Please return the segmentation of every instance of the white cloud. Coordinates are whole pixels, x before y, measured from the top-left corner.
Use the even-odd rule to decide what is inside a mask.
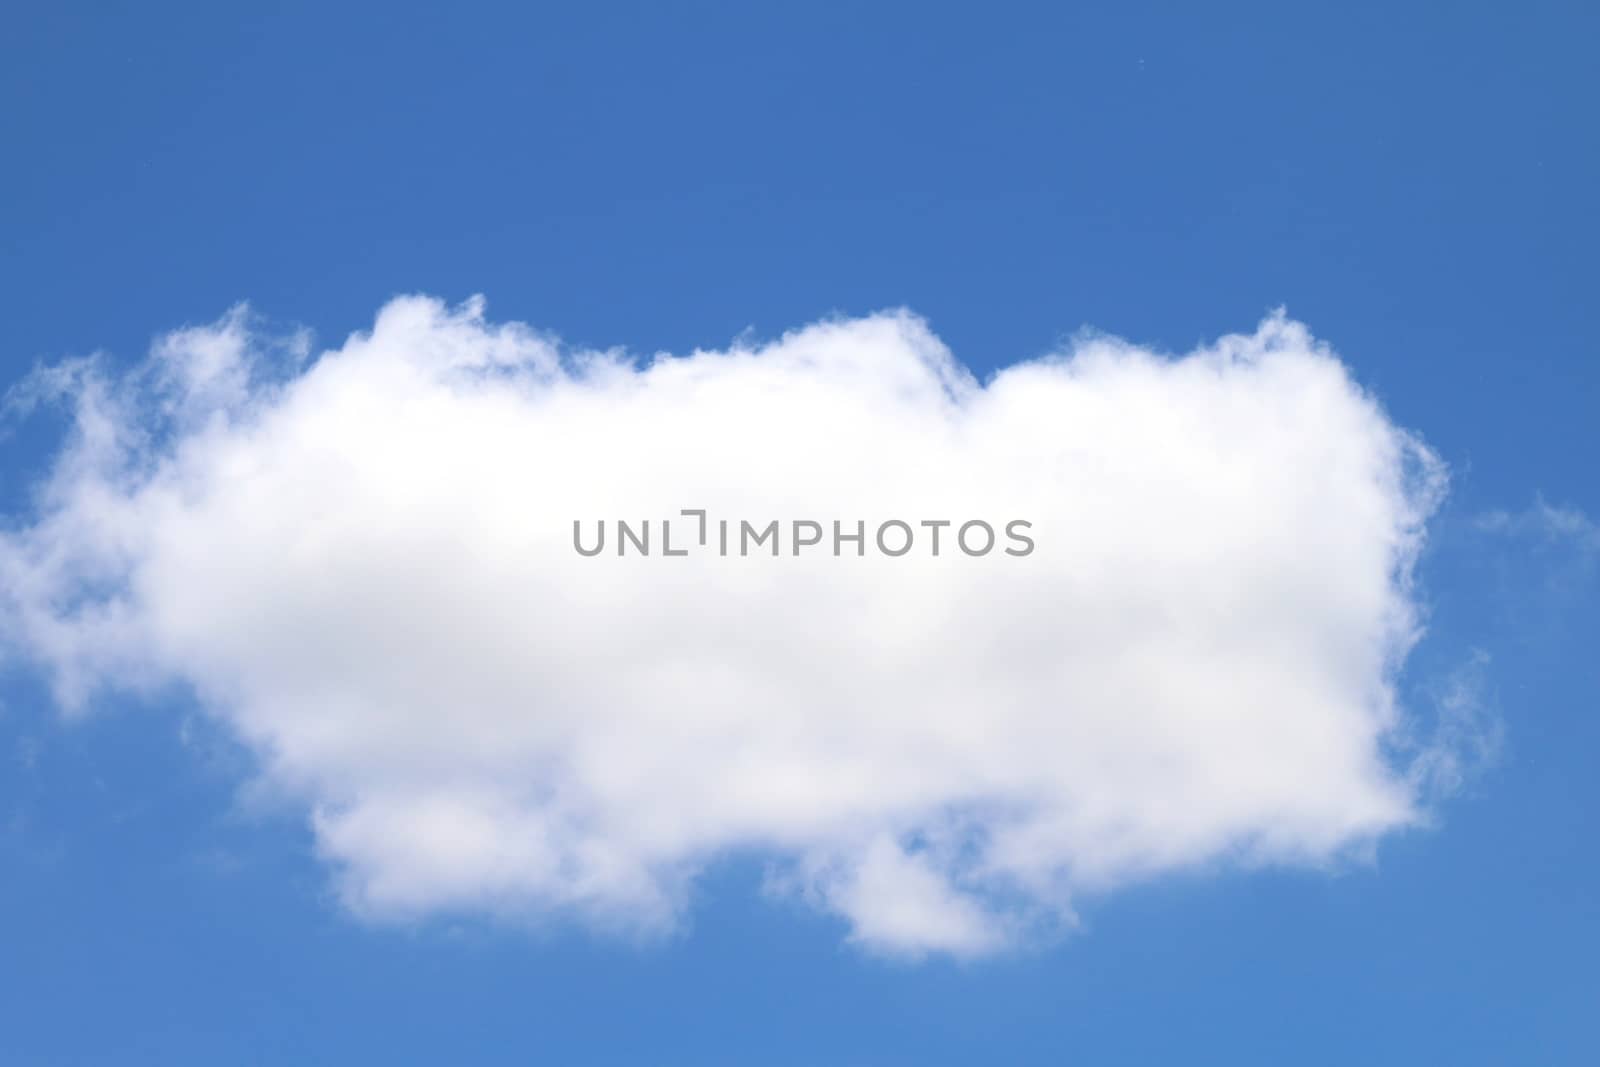
[[[1489,654],[1481,649],[1474,649],[1468,657],[1436,682],[1430,695],[1435,712],[1429,735],[1414,745],[1411,772],[1420,789],[1433,796],[1450,796],[1499,760],[1505,741],[1505,727],[1488,681]]]
[[[1484,513],[1476,518],[1475,525],[1483,531],[1513,536],[1534,537],[1549,542],[1563,543],[1584,552],[1600,552],[1600,525],[1578,509],[1551,505],[1541,496],[1537,496],[1532,506],[1520,512],[1497,510]]]
[[[27,515],[0,538],[3,641],[46,667],[69,711],[111,691],[182,681],[259,755],[264,782],[303,804],[348,906],[376,919],[471,911],[520,919],[569,914],[612,929],[663,930],[682,919],[694,873],[735,849],[771,857],[775,884],[844,917],[853,939],[875,951],[981,955],[1068,920],[1076,897],[1201,863],[1325,863],[1421,819],[1418,776],[1389,753],[1407,726],[1392,680],[1419,627],[1408,574],[1444,477],[1438,461],[1395,425],[1303,327],[1280,316],[1179,359],[1100,337],[977,383],[914,315],[821,322],[767,345],[633,363],[616,354],[568,352],[524,326],[488,324],[481,307],[405,297],[383,308],[372,331],[314,359],[259,337],[245,312],[167,336],[128,377],[79,363],[32,388],[74,398],[77,428]],[[888,520],[1031,520],[1032,555],[982,555],[918,548],[903,557],[832,555],[829,545],[779,557],[659,556],[660,519],[687,542],[686,507],[735,520]],[[654,519],[656,555],[579,557],[571,543],[573,519]]]

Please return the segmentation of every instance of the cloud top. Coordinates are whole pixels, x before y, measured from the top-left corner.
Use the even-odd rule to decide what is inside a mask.
[[[1444,478],[1439,462],[1362,391],[1332,352],[1282,315],[1177,359],[1099,336],[977,382],[918,317],[902,312],[820,322],[770,342],[654,359],[570,350],[522,324],[491,324],[482,306],[407,296],[382,308],[372,329],[321,355],[261,334],[245,310],[161,338],[142,365],[118,375],[92,360],[41,371],[15,396],[69,403],[75,426],[26,513],[0,537],[0,642],[46,667],[67,710],[114,692],[181,682],[259,756],[262,779],[302,805],[349,908],[377,919],[478,912],[520,919],[570,915],[606,928],[663,931],[683,919],[697,871],[735,850],[768,857],[773,887],[842,917],[852,939],[875,952],[982,955],[1059,928],[1081,895],[1205,863],[1325,863],[1419,820],[1418,777],[1392,750],[1406,725],[1393,679],[1419,628],[1410,571]],[[784,527],[782,552],[660,554],[661,520],[686,542],[695,528],[681,511]],[[604,521],[652,522],[652,554],[575,553],[572,524]],[[865,525],[868,551],[791,550],[795,520]],[[989,522],[1002,538],[993,552],[969,556],[947,540],[968,519]],[[886,556],[869,539],[889,519],[913,527],[917,551]],[[1033,550],[1008,555],[1004,526],[1027,519]],[[939,555],[925,550],[923,520],[952,522]]]

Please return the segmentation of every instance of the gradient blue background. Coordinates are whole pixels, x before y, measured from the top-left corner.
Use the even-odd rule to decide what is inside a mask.
[[[1386,840],[1374,865],[1334,873],[1195,873],[1085,904],[1086,931],[1049,951],[975,964],[884,964],[847,949],[835,922],[760,898],[757,859],[736,857],[708,872],[686,937],[642,948],[561,929],[525,934],[472,924],[372,930],[339,914],[297,822],[245,816],[234,799],[248,763],[183,707],[115,707],[63,726],[29,671],[12,664],[0,681],[0,1064],[630,1063],[697,1064],[1051,1063],[1600,1064],[1596,549],[1483,533],[1473,517],[1546,499],[1600,516],[1600,355],[1597,351],[1600,9],[1591,4],[857,5],[87,5],[16,2],[0,23],[0,387],[40,360],[103,349],[136,359],[157,331],[213,319],[238,299],[335,344],[395,292],[489,296],[491,317],[524,319],[579,343],[680,351],[797,326],[828,312],[910,305],[979,373],[1046,350],[1085,324],[1179,351],[1283,305],[1335,345],[1401,424],[1416,428],[1451,464],[1455,481],[1422,572],[1433,625],[1404,679],[1417,707],[1477,648],[1490,654],[1484,693],[1507,727],[1502,759],[1442,809],[1439,827]],[[0,439],[0,502],[14,514],[60,429],[38,417]]]

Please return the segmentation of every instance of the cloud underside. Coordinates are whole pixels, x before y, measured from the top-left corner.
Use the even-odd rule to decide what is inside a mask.
[[[47,670],[65,710],[180,683],[258,756],[260,783],[300,807],[350,909],[379,920],[482,913],[518,922],[571,917],[608,930],[670,931],[688,914],[696,872],[731,853],[762,855],[771,889],[842,917],[851,939],[874,952],[976,955],[1050,936],[1082,896],[1197,865],[1327,864],[1419,820],[1418,775],[1395,747],[1409,725],[1392,680],[1419,627],[1408,574],[1444,476],[1438,463],[1356,386],[1337,357],[1282,315],[1178,359],[1099,337],[976,382],[917,317],[902,312],[818,323],[766,344],[644,360],[567,349],[524,326],[490,324],[479,301],[453,308],[416,296],[383,307],[373,328],[318,356],[259,332],[246,311],[162,337],[143,364],[116,374],[94,359],[38,372],[12,401],[62,400],[75,420],[32,505],[0,538],[0,641]],[[686,507],[737,520],[885,521],[1031,521],[1032,554],[817,551],[676,557],[575,553],[571,523],[674,518]]]

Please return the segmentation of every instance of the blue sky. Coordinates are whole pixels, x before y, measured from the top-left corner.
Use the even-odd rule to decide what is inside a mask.
[[[1329,341],[1394,422],[1421,434],[1451,472],[1417,575],[1429,628],[1398,681],[1403,701],[1426,709],[1456,680],[1504,731],[1497,755],[1436,808],[1436,825],[1383,837],[1373,858],[1328,870],[1199,868],[1143,882],[1084,905],[1082,930],[1043,948],[970,961],[884,960],[842,944],[836,919],[763,896],[761,862],[733,854],[703,873],[685,932],[643,945],[560,923],[529,932],[472,917],[372,926],[339,907],[303,817],[254,814],[239,798],[251,759],[186,696],[102,701],[89,716],[63,722],[40,671],[11,659],[0,686],[0,1061],[22,1063],[662,1062],[666,1063],[1199,1062],[1588,1063],[1598,1052],[1600,869],[1593,852],[1600,515],[1596,269],[1595,13],[1582,5],[1026,6],[416,8],[289,5],[241,14],[212,5],[37,5],[12,12],[0,46],[0,281],[7,296],[0,353],[8,386],[41,362],[103,350],[131,363],[162,330],[215,320],[238,300],[335,348],[395,294],[486,295],[493,319],[529,321],[579,346],[681,352],[900,305],[914,309],[977,376],[1054,350],[1086,325],[1176,353],[1254,324],[1278,305]],[[13,422],[0,446],[0,498],[16,524],[62,433],[47,415]]]

